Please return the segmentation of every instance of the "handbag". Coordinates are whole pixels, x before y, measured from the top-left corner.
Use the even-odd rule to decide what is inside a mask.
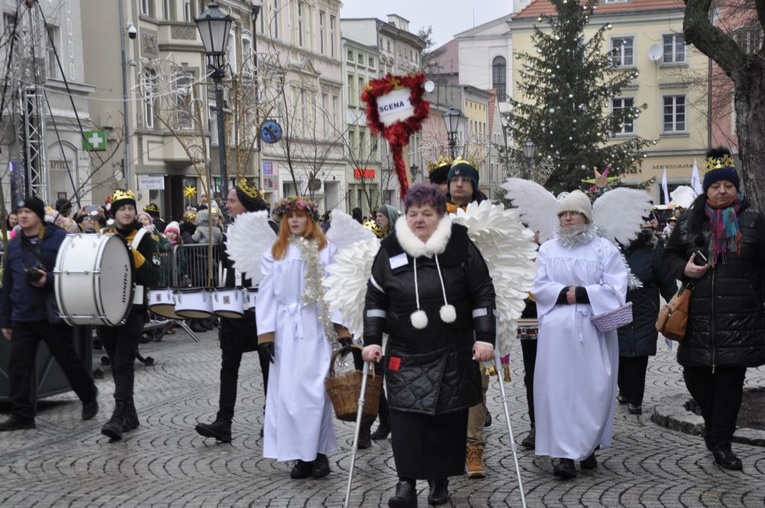
[[[633,321],[632,302],[621,303],[621,305],[617,308],[590,318],[591,322],[595,325],[598,330],[604,333],[612,331],[630,323]],[[618,299],[619,296],[617,292],[611,288],[617,296]]]
[[[682,341],[685,336],[688,319],[688,313],[693,284],[689,282],[682,286],[666,305],[663,306],[658,315],[655,326],[656,330],[669,339],[677,341]]]

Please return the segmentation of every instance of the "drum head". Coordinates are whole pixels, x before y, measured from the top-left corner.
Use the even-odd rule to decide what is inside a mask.
[[[110,235],[101,253],[100,266],[100,274],[98,278],[99,298],[106,324],[112,326],[117,326],[126,318],[131,309],[133,297],[133,281],[132,264],[127,246],[121,238]]]

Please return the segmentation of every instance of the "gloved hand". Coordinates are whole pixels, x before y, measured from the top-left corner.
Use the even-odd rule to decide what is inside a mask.
[[[274,349],[274,342],[267,342],[258,345],[259,352],[261,356],[263,356],[268,359],[272,363],[274,363],[275,354]]]
[[[351,337],[341,337],[343,338],[338,338],[338,341],[341,347],[340,351],[343,356],[346,355],[351,352],[351,349],[352,341]]]

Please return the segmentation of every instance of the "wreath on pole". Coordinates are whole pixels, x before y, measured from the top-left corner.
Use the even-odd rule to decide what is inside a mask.
[[[409,188],[410,176],[404,154],[404,147],[408,144],[410,136],[422,129],[422,123],[429,115],[430,103],[423,99],[425,77],[423,73],[399,76],[387,75],[381,79],[371,80],[365,88],[361,96],[366,105],[367,122],[373,134],[382,136],[390,144],[392,156],[402,199]]]

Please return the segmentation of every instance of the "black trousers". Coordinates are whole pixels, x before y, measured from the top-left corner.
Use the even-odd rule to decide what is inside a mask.
[[[25,420],[33,420],[36,413],[36,394],[32,394],[33,376],[36,376],[35,361],[40,340],[44,341],[65,375],[72,389],[83,402],[92,400],[98,393],[89,370],[74,349],[73,329],[65,324],[52,325],[45,321],[37,322],[22,323],[16,322],[12,323],[11,351],[9,361],[9,396],[11,404],[11,413]]]
[[[636,356],[634,357],[619,357],[618,385],[621,395],[626,398],[628,403],[635,405],[642,405],[645,389],[645,380],[649,356]]]
[[[736,429],[736,423],[742,400],[743,387],[746,374],[746,367],[723,367],[717,366],[714,371],[708,367],[686,367],[683,372],[685,383],[694,400],[699,404],[705,424],[705,434],[710,446],[723,445],[729,444]]]
[[[528,410],[531,426],[534,427],[535,423],[534,400],[534,381],[535,365],[537,353],[537,339],[521,339],[522,354],[524,369],[524,383],[526,390]]]
[[[267,394],[268,379],[270,363],[269,359],[261,355],[257,347],[257,335],[254,312],[246,312],[242,319],[220,318],[219,338],[221,350],[220,388],[219,399],[219,410],[216,418],[230,422],[233,419],[238,389],[238,376],[243,354],[252,351],[257,351],[263,378],[264,393]]]
[[[98,326],[97,331],[110,360],[115,388],[114,396],[115,402],[128,404],[133,402],[134,384],[134,366],[145,320],[145,311],[143,307],[133,308],[127,318],[125,324],[115,327]]]

